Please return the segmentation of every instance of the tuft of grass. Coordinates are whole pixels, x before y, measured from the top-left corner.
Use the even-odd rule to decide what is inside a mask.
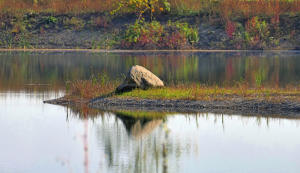
[[[105,95],[114,92],[114,91],[117,86],[119,82],[117,80],[112,82],[108,79],[107,75],[103,74],[104,75],[93,76],[88,80],[79,80],[71,82],[66,83],[66,89],[68,97],[87,99],[91,99],[96,97]]]

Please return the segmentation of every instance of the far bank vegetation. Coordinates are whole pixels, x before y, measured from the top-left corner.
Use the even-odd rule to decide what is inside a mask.
[[[214,26],[214,28],[222,28],[226,37],[218,40],[216,44],[219,48],[230,49],[280,49],[280,46],[288,43],[294,45],[298,44],[300,32],[298,28],[297,17],[300,11],[300,1],[296,0],[122,0],[118,1],[114,0],[0,0],[1,37],[3,38],[0,43],[4,47],[10,48],[17,47],[34,47],[29,41],[33,34],[49,32],[53,30],[57,32],[63,29],[68,29],[79,31],[86,29],[93,29],[106,28],[110,31],[115,18],[126,16],[130,18],[135,18],[135,22],[125,24],[125,28],[113,33],[101,42],[93,44],[90,48],[101,48],[110,49],[114,48],[129,49],[186,49],[201,48],[201,43],[204,39],[199,35],[199,24],[204,23]],[[43,19],[38,19],[39,14],[43,14]],[[187,19],[193,17],[193,22]],[[88,14],[94,16],[88,18]]]

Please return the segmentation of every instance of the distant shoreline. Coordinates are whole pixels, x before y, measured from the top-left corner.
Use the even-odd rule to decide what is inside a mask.
[[[0,52],[86,52],[105,53],[153,53],[166,53],[171,52],[169,53],[176,52],[188,52],[194,53],[192,52],[198,53],[196,52],[203,53],[223,53],[248,52],[299,52],[300,54],[300,50],[290,49],[267,50],[223,50],[219,49],[217,50],[201,49],[197,49],[177,50],[136,50],[116,49],[112,49],[108,50],[102,49],[0,49]]]
[[[75,49],[85,51],[104,52],[119,51],[118,49],[132,49],[133,52],[145,50],[134,50],[137,49],[146,49],[153,52],[153,49],[168,51],[162,49],[179,49],[173,51],[214,52],[226,52],[239,51],[231,49],[239,49],[243,51],[246,49],[259,51],[272,49],[289,50],[299,50],[300,40],[300,22],[300,15],[280,15],[280,25],[276,26],[272,23],[272,16],[267,16],[257,23],[265,22],[268,27],[266,29],[267,35],[262,34],[259,38],[258,42],[253,41],[254,35],[246,38],[245,34],[251,31],[244,31],[247,21],[254,19],[249,16],[242,16],[231,20],[234,24],[231,33],[226,29],[227,27],[226,21],[222,20],[219,16],[215,16],[210,19],[204,14],[190,15],[160,14],[154,18],[162,28],[166,28],[162,32],[160,38],[165,41],[161,42],[154,41],[147,43],[140,42],[134,43],[130,41],[126,43],[125,33],[129,27],[134,25],[137,17],[131,14],[117,15],[108,15],[101,13],[86,12],[80,15],[70,14],[53,14],[38,12],[35,14],[27,13],[19,15],[14,14],[10,15],[3,15],[0,33],[0,47],[4,50],[21,50],[29,48],[29,50],[41,49],[45,51],[49,49],[58,50],[64,50]],[[168,21],[175,23],[187,24],[186,28],[193,29],[190,32],[197,36],[196,40],[179,43],[178,40],[188,39],[186,35],[181,38],[171,39],[171,34],[176,32],[168,29]],[[156,40],[158,39],[148,35],[146,40]],[[238,25],[242,27],[239,32],[235,29]],[[231,39],[232,34],[241,35]],[[183,50],[193,48],[195,50]],[[150,20],[145,18],[146,22]]]

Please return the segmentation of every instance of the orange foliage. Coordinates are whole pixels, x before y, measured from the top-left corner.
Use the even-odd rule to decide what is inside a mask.
[[[256,16],[257,15],[261,15],[274,16],[276,21],[279,16],[280,15],[286,13],[295,13],[300,12],[300,1],[296,0],[295,1],[277,0],[255,0],[251,1],[241,0],[223,0],[219,7],[219,11],[220,11],[222,17],[226,19],[230,18],[231,16],[242,15],[246,17]]]
[[[291,1],[285,0],[169,0],[173,10],[185,10],[193,12],[206,12],[210,14],[220,14],[223,19],[227,19],[233,16],[240,15],[247,17],[255,16],[259,15],[278,16],[285,13],[295,13],[300,12],[300,1],[298,0]]]

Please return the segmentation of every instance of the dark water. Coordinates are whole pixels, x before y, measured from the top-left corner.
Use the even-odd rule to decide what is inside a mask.
[[[218,115],[209,113],[205,114],[181,114],[177,113],[155,114],[156,118],[134,118],[130,117],[145,113],[137,112],[104,112],[82,108],[76,110],[56,105],[42,104],[43,100],[59,97],[64,94],[64,81],[80,78],[85,80],[92,74],[105,73],[113,79],[119,78],[121,73],[126,73],[131,64],[140,64],[146,66],[168,82],[198,82],[210,84],[229,85],[234,81],[247,81],[254,85],[258,82],[268,85],[284,86],[289,85],[299,85],[300,55],[294,52],[278,53],[249,53],[243,54],[233,53],[159,54],[155,55],[135,54],[76,53],[0,53],[0,172],[9,173],[22,172],[88,172],[92,173],[105,172],[172,172],[237,172],[263,172],[274,173],[288,172],[295,173],[300,171],[300,119],[284,118],[284,115],[274,117],[268,116]],[[51,85],[36,86],[26,85],[38,83]]]

